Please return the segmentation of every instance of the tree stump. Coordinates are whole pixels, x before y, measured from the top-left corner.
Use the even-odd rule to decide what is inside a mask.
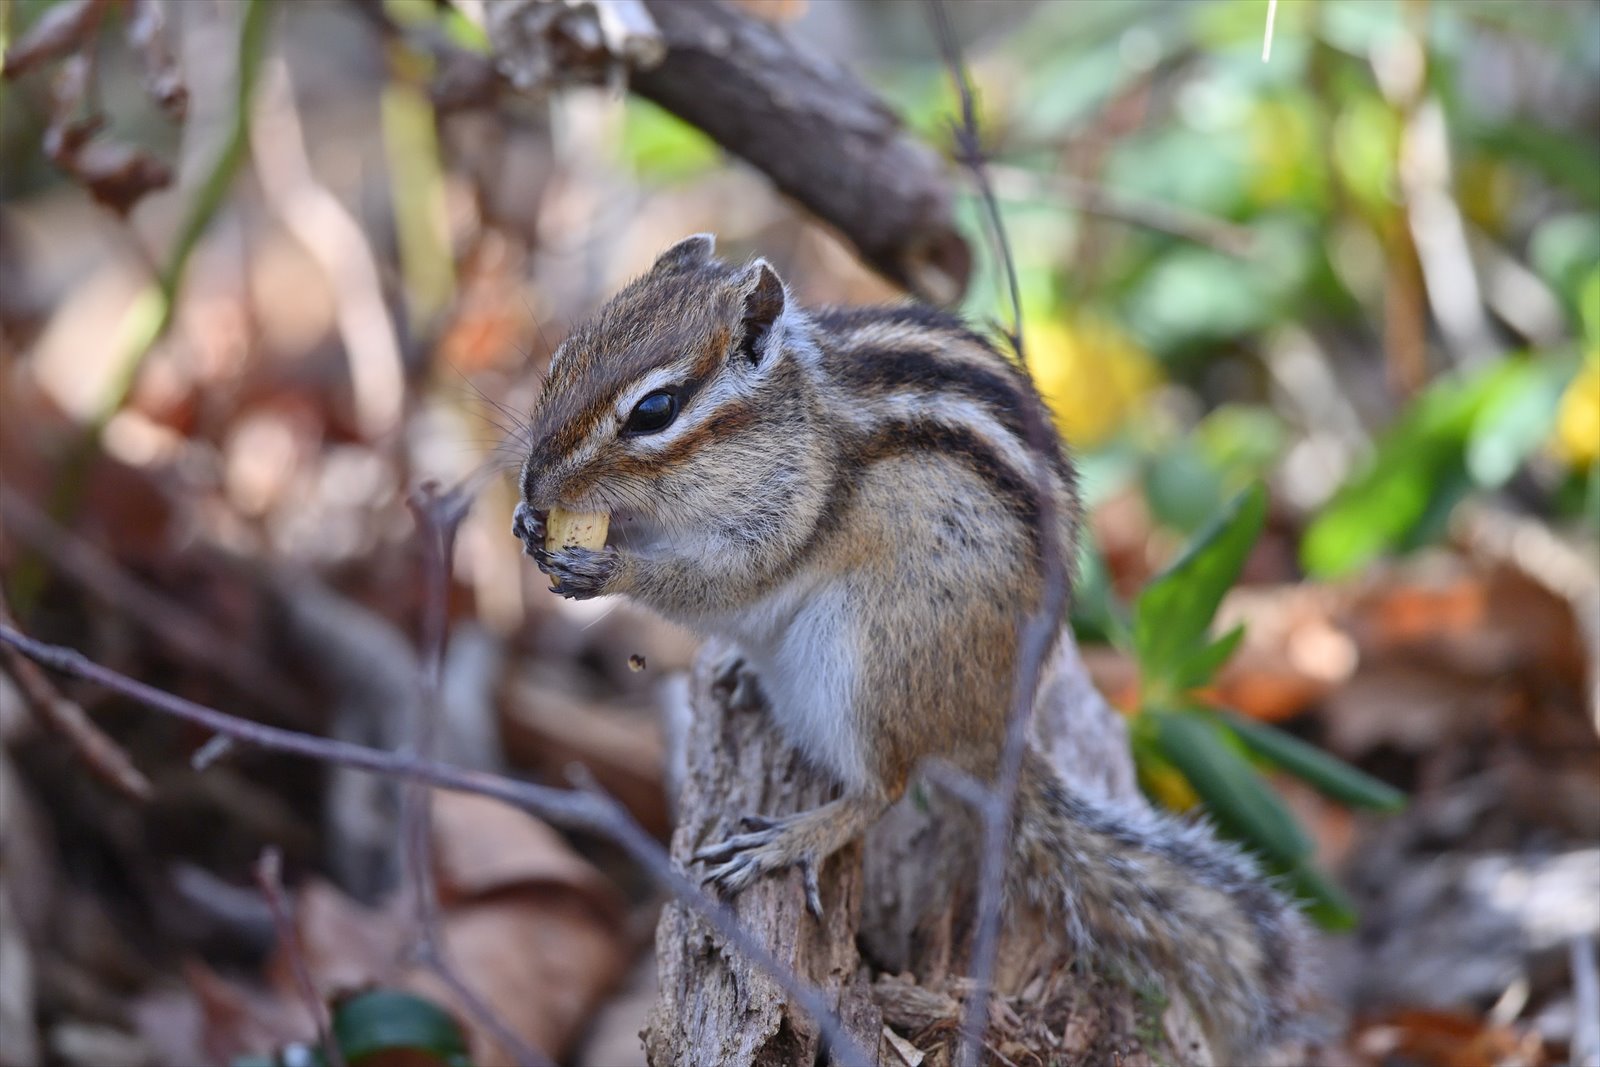
[[[732,902],[737,914],[799,977],[824,992],[849,1032],[885,1066],[950,1063],[957,1050],[973,921],[979,839],[976,820],[960,799],[920,782],[864,840],[832,857],[819,873],[825,917],[819,922],[808,914],[798,871],[763,878]],[[986,1057],[999,1064],[1208,1063],[1209,1056],[1190,1014],[1151,989],[1131,990],[1120,974],[1088,974],[1037,914],[1009,913],[1000,948]],[[665,908],[657,930],[659,994],[643,1037],[652,1065],[810,1065],[824,1052],[816,1024],[788,1000],[771,979],[732,950],[703,922],[675,903]],[[674,759],[677,826],[672,842],[673,857],[685,865],[694,849],[732,833],[744,814],[786,814],[831,800],[837,791],[780,740],[761,708],[730,707],[730,695],[714,683],[731,647],[712,641],[702,650],[668,732]],[[1042,691],[1035,723],[1040,745],[1076,789],[1127,798],[1137,795],[1123,722],[1099,697],[1069,641]]]

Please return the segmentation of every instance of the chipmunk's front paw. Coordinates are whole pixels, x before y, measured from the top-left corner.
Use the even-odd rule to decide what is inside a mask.
[[[567,547],[552,551],[539,547],[529,551],[541,571],[555,579],[554,591],[569,599],[589,599],[603,594],[621,565],[620,555],[614,547],[606,546],[598,550],[579,547]]]
[[[523,543],[525,553],[531,555],[545,543],[547,513],[534,510],[525,502],[521,502],[516,507],[513,514],[512,533]]]
[[[719,843],[701,849],[692,856],[692,861],[717,864],[706,872],[704,882],[724,895],[735,895],[747,888],[760,876],[789,867],[798,867],[802,872],[807,908],[815,918],[821,919],[822,913],[816,855],[806,842],[806,835],[796,826],[796,817],[773,819],[757,816],[746,816],[740,823],[747,832],[734,835]]]

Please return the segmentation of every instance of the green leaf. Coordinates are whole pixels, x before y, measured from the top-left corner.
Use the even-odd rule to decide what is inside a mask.
[[[1109,569],[1090,532],[1085,531],[1080,541],[1070,616],[1075,635],[1080,643],[1125,643],[1129,627],[1127,606],[1123,604],[1112,586]]]
[[[1331,797],[1356,807],[1392,812],[1402,810],[1407,799],[1401,791],[1365,773],[1319,748],[1282,731],[1238,714],[1228,713],[1223,718],[1233,732],[1248,749],[1278,767],[1295,775]]]
[[[1526,371],[1513,385],[1488,398],[1473,425],[1466,450],[1466,468],[1480,488],[1495,489],[1504,484],[1549,440],[1563,392],[1578,368],[1578,361],[1559,353],[1545,353],[1526,362]]]
[[[1209,683],[1218,669],[1229,659],[1245,635],[1245,624],[1239,624],[1217,640],[1199,649],[1178,663],[1174,669],[1172,679],[1174,686],[1180,691],[1195,688]]]
[[[1134,649],[1147,683],[1174,685],[1184,665],[1201,649],[1218,606],[1237,578],[1265,520],[1266,494],[1259,482],[1235,497],[1172,565],[1143,589],[1136,603],[1133,638]]]
[[[1216,466],[1189,441],[1181,440],[1147,458],[1144,465],[1144,490],[1151,512],[1159,522],[1185,534],[1193,533],[1215,514],[1225,498],[1223,478]]]
[[[1463,123],[1460,132],[1478,143],[1483,149],[1516,165],[1536,171],[1588,203],[1591,208],[1600,207],[1600,170],[1590,144],[1560,131],[1543,128],[1523,119],[1517,121],[1498,125]]]
[[[1160,752],[1185,775],[1221,828],[1229,836],[1260,850],[1267,858],[1289,870],[1310,856],[1313,844],[1275,791],[1233,746],[1214,717],[1202,713],[1146,711],[1157,717],[1156,738]]]
[[[406,992],[390,989],[373,989],[340,1002],[333,1012],[333,1036],[351,1067],[356,1067],[365,1059],[396,1050],[405,1050],[426,1055],[447,1067],[468,1067],[467,1044],[459,1026],[452,1016],[431,1001]]]
[[[1284,420],[1268,407],[1237,403],[1226,403],[1213,410],[1194,428],[1193,443],[1223,477],[1227,488],[1236,491],[1252,480],[1262,477],[1277,464],[1286,449],[1290,436]]]
[[[1466,447],[1481,414],[1497,402],[1514,411],[1516,407],[1509,398],[1537,380],[1538,373],[1527,360],[1502,362],[1468,378],[1444,378],[1428,389],[1379,443],[1365,469],[1343,486],[1308,528],[1301,544],[1301,562],[1314,577],[1327,578],[1348,574],[1381,554],[1415,543],[1418,529],[1441,521],[1472,485],[1466,466]],[[1493,470],[1504,466],[1488,456],[1482,462]]]
[[[1596,265],[1578,285],[1576,298],[1582,337],[1590,350],[1600,349],[1600,265]]]

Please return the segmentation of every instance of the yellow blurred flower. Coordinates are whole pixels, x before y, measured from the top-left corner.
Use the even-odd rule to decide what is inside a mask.
[[[1160,382],[1161,376],[1152,356],[1113,324],[1084,315],[1072,320],[1037,321],[1028,327],[1027,339],[1029,360],[1039,389],[1053,410],[1058,425],[1071,445],[1090,448],[1104,441],[1121,428],[1142,399]]]
[[[1591,352],[1563,395],[1558,412],[1553,443],[1554,450],[1574,466],[1586,467],[1600,460],[1600,350]]]
[[[1138,771],[1141,786],[1147,795],[1153,797],[1164,809],[1175,812],[1187,812],[1199,806],[1200,798],[1183,774],[1170,764],[1152,759],[1141,762]]]

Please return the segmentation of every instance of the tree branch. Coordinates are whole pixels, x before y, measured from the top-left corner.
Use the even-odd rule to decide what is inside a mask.
[[[721,145],[767,174],[779,189],[838,230],[874,269],[922,298],[943,305],[963,295],[971,268],[970,250],[953,222],[953,192],[939,154],[909,135],[894,112],[844,67],[801,48],[779,29],[714,0],[647,0],[647,6],[668,46],[661,63],[631,75],[631,89],[705,131]]]

